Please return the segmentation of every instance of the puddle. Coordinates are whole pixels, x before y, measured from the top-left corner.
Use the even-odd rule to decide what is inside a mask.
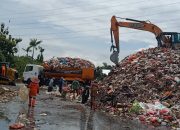
[[[26,104],[22,104],[20,101],[19,103],[17,98],[16,97],[13,101],[6,103],[2,103],[0,104],[0,108],[1,112],[0,112],[2,116],[0,118],[0,125],[2,130],[9,130],[9,125],[16,122],[19,112],[23,110],[21,109],[25,109],[24,106],[25,108]],[[3,116],[2,114],[3,112]]]
[[[21,104],[23,103],[18,100],[17,96],[14,100],[5,104],[1,103],[0,106],[0,116],[1,114],[0,121],[0,130],[9,130],[9,125],[13,124],[21,119],[17,118],[19,117],[28,119],[29,120],[24,120],[26,123],[26,128],[22,129],[24,130],[34,130],[33,126],[34,127],[38,130],[80,130],[81,125],[81,113],[79,110],[71,108],[63,108],[63,106],[69,105],[69,103],[60,101],[61,100],[57,98],[52,101],[48,99],[44,101],[38,101],[38,104],[34,109],[28,110],[27,104]],[[26,114],[21,114],[24,113]],[[22,123],[22,118],[21,121]]]

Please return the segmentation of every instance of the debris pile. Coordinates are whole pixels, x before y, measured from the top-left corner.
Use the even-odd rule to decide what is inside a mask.
[[[58,57],[56,58],[52,58],[49,60],[44,62],[43,65],[46,70],[59,70],[63,68],[86,68],[93,67],[93,68],[95,67],[94,64],[93,64],[89,61],[82,59],[78,58],[62,57]]]
[[[5,103],[12,99],[13,97],[17,96],[17,91],[13,90],[12,90],[9,88],[0,86],[0,103]]]
[[[140,120],[150,124],[169,125],[179,127],[180,123],[180,99],[179,101],[180,95],[180,50],[173,50],[165,48],[151,48],[146,50],[141,51],[127,57],[120,62],[117,66],[113,68],[112,72],[110,72],[109,76],[105,77],[100,84],[101,88],[99,91],[99,98],[98,102],[102,109],[116,115],[128,117],[137,119],[138,115]],[[162,114],[162,111],[168,111],[166,114],[166,112]]]

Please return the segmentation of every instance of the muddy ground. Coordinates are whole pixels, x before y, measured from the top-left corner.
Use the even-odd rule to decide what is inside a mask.
[[[0,105],[0,130],[9,130],[9,125],[10,125],[16,122],[22,122],[26,124],[26,127],[20,130],[170,130],[167,128],[151,128],[153,127],[143,125],[138,122],[134,121],[120,120],[119,118],[110,116],[102,112],[92,111],[86,106],[82,105],[79,103],[72,102],[70,101],[66,101],[60,97],[58,97],[54,95],[47,95],[44,89],[39,92],[40,93],[37,98],[37,103],[35,107],[30,109],[28,107],[27,103],[22,102],[20,101],[18,96],[16,96],[9,102],[1,102]],[[14,90],[18,89],[19,88],[15,87]]]

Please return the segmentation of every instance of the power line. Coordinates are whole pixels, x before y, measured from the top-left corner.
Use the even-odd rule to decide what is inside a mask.
[[[176,3],[171,3],[160,5],[154,7],[144,8],[147,9],[152,8],[156,8],[160,6],[166,6],[164,5],[169,6],[171,5],[172,6],[173,4],[177,4],[180,3],[180,2],[174,2]],[[101,16],[107,16],[104,14],[99,15],[90,16],[82,17],[77,17],[80,18],[84,18],[82,19],[89,18],[94,18],[98,17],[99,18]],[[120,13],[124,12],[128,12],[129,13],[128,11],[135,11],[133,10],[127,10],[125,11],[120,11]],[[31,22],[29,23],[25,23],[28,24],[37,24],[37,22]],[[63,20],[63,22],[66,21],[72,21],[72,17],[71,19]],[[24,23],[20,23],[18,24],[14,24],[17,25],[26,25]],[[153,14],[150,14],[152,15],[156,15],[157,13]],[[137,16],[140,17],[145,17],[143,16]],[[158,13],[160,14],[163,13],[163,12]],[[180,10],[176,10],[176,11],[180,11]],[[164,13],[168,13],[166,12],[164,12]],[[169,12],[171,12],[170,10]],[[47,16],[46,14],[45,16]],[[146,16],[148,16],[147,14]],[[173,9],[173,11],[174,11],[174,10]],[[112,14],[112,13],[111,12],[111,14]],[[58,13],[58,15],[59,15],[59,14]],[[49,15],[48,14],[48,16],[49,16]],[[51,14],[51,16],[52,16],[52,15]],[[150,15],[149,15],[149,16],[150,16]]]
[[[156,8],[162,6],[168,6],[180,3],[180,2],[173,2],[175,3],[170,3],[166,4],[158,5],[154,7],[148,7],[144,9],[149,9]],[[45,17],[52,16],[56,16],[63,15],[58,13],[56,14],[51,15],[53,14],[47,14],[49,15],[45,14],[47,15],[42,15],[30,16],[34,18],[37,17]],[[108,13],[104,14],[91,16],[92,17],[102,16],[106,16],[107,14]],[[120,13],[132,11],[135,11],[133,10],[123,10],[125,11],[120,11]],[[28,17],[26,16],[23,16],[14,18],[15,19],[23,18],[24,17]],[[117,7],[121,5],[120,3],[120,5],[110,6],[113,7]],[[108,7],[101,7],[101,9],[105,9]],[[79,17],[82,18],[90,18],[88,17]],[[136,4],[138,3],[137,1]],[[73,19],[68,19],[71,20]],[[97,11],[96,9],[95,11]]]
[[[176,18],[177,19],[170,19],[165,21],[165,20],[157,22],[154,24],[167,23],[175,23],[180,20],[180,19]],[[81,26],[85,24],[85,25],[88,24],[86,25],[96,24],[91,22],[85,22],[87,23],[82,23],[68,24],[62,26],[71,26],[69,25],[74,26],[81,25]],[[15,26],[11,26],[11,28],[15,28],[28,29],[33,29],[38,28],[36,27],[27,27]],[[42,28],[46,29],[47,27],[48,26],[44,26],[42,27],[38,27],[39,28],[37,29]],[[53,25],[53,27],[59,27],[59,28],[61,27],[57,25]],[[148,16],[155,15],[153,14],[149,14],[151,15],[146,15],[146,18]],[[162,14],[160,13],[155,13],[158,14]],[[139,18],[141,17],[140,15]],[[144,15],[143,17],[145,17]]]
[[[75,8],[77,8],[77,6],[73,6],[75,5],[70,3],[67,5],[74,5],[72,6],[60,8],[50,9],[46,10],[42,9],[44,10],[37,10],[40,11],[44,11],[42,12],[47,11],[52,11],[66,9],[72,8],[70,9]],[[128,2],[121,4],[117,4],[119,5],[115,4],[117,5],[112,7],[115,7],[121,5],[127,5],[132,4],[130,5],[135,4],[137,4],[142,3],[148,1],[146,0],[142,0],[140,1],[132,2]],[[15,14],[25,14],[34,13],[38,11],[30,11],[28,12],[18,12]],[[96,2],[96,5],[99,4],[105,3],[110,1],[106,1],[104,2]],[[79,3],[81,4],[77,4],[80,5],[85,5],[83,4]],[[90,5],[86,5],[86,7],[88,6],[92,6]],[[6,16],[4,15],[0,15],[1,16]],[[105,8],[104,6],[103,9]]]
[[[64,34],[74,34],[78,33],[89,32],[97,31],[110,30],[107,28],[96,28],[96,29],[81,31],[77,31],[73,32],[71,31],[61,32],[57,32],[53,33],[55,32],[51,33],[47,33],[41,34],[43,33],[35,34],[26,34],[12,35],[15,36],[21,36],[19,37],[24,36],[30,36],[28,35],[33,36],[33,35],[37,36],[50,35],[61,34],[59,35]],[[168,27],[164,27],[166,28],[160,28],[163,30],[164,29],[168,29]],[[180,25],[178,26],[178,25],[174,27],[179,27]],[[123,34],[125,33],[120,33]],[[133,31],[132,33],[134,33]],[[126,32],[125,34],[127,34]]]
[[[58,34],[59,34],[71,33],[69,34],[78,33],[80,32],[81,33],[84,32],[95,31],[99,30],[97,31],[102,30],[109,30],[106,28],[97,28],[95,29],[83,31],[74,31],[76,32],[68,31],[62,32],[58,33],[60,32],[56,33],[58,32],[54,33],[50,33],[40,34],[25,34],[13,35],[16,36],[21,36],[34,35],[45,35]],[[180,19],[173,19],[168,21],[171,22],[175,22],[175,20],[177,20],[176,21]],[[160,21],[162,22],[158,22],[155,24],[161,23],[165,23],[166,22],[167,24],[167,21]]]
[[[55,38],[57,37],[53,38],[55,37],[49,38],[44,38],[46,39],[42,38],[39,39],[48,40],[63,39],[68,39],[81,38],[85,36],[78,36],[64,37],[65,36],[61,37]],[[122,33],[121,34],[121,35],[134,34],[144,33],[145,32],[141,30],[137,30],[135,31],[136,30],[128,32]],[[107,34],[102,34],[104,35],[92,36],[92,38],[97,37],[105,36]],[[41,34],[37,35],[36,33],[36,37],[37,36],[49,35],[51,33],[47,34]],[[88,30],[85,32],[89,32],[96,31],[98,30]],[[166,27],[162,28],[163,30],[168,28]],[[174,26],[176,27],[180,27],[180,25],[178,26]],[[55,34],[60,34],[58,33],[52,33]],[[101,30],[106,30],[102,28]],[[106,31],[108,31],[107,28]],[[149,31],[144,31],[146,32],[147,32]],[[64,33],[59,33],[62,34]],[[82,32],[81,30],[80,32]],[[68,33],[67,31],[66,33]],[[25,34],[24,36],[26,36]],[[91,38],[90,36],[89,38]]]
[[[71,33],[75,33],[75,34],[79,32],[81,33],[84,32],[88,32],[95,31],[99,30],[97,31],[108,29],[106,28],[97,28],[95,29],[83,31],[78,31],[74,32],[70,31],[58,33],[56,32],[57,33],[53,33],[39,34],[34,34],[32,35],[37,35],[37,36],[41,35],[45,35],[58,34],[64,34],[69,33],[67,34]],[[25,34],[26,35],[21,34],[19,35],[12,35],[15,36],[25,36],[29,35],[28,33],[27,35]]]
[[[40,35],[50,35],[48,34],[37,34]],[[159,14],[162,14],[164,12],[159,12]],[[74,33],[72,32],[65,32],[68,33]],[[141,17],[145,17],[143,16],[141,16]],[[96,31],[98,30],[93,30]],[[55,34],[57,33],[52,33]],[[147,14],[146,16],[148,16]],[[165,22],[164,20],[163,22]],[[81,32],[80,30],[79,32]],[[176,3],[177,3],[177,2],[176,1]],[[178,3],[179,3],[179,2],[178,1]],[[157,13],[156,12],[156,14],[157,14]],[[151,15],[152,15],[152,14],[151,13]],[[79,25],[80,25],[80,24],[79,23]],[[82,24],[81,23],[81,25],[82,25]],[[67,24],[67,26],[68,26],[68,25]],[[87,29],[87,31],[88,31],[88,30]],[[18,36],[19,36],[19,35],[18,34]],[[139,17],[140,17],[140,16],[139,16]]]

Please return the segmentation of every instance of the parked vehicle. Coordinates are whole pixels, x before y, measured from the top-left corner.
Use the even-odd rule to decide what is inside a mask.
[[[47,84],[46,80],[47,81],[52,78],[59,79],[62,77],[66,80],[69,81],[77,80],[81,82],[82,82],[86,80],[92,80],[94,77],[94,68],[71,68],[63,68],[60,70],[53,70],[55,69],[50,70],[46,70],[43,66],[34,64],[27,64],[23,73],[23,82],[26,83],[30,83],[30,79],[33,77],[37,77],[39,78],[42,85],[44,84],[48,85]]]
[[[4,84],[15,85],[15,82],[18,78],[18,71],[17,70],[10,67],[10,63],[6,62],[0,62],[0,84]]]

